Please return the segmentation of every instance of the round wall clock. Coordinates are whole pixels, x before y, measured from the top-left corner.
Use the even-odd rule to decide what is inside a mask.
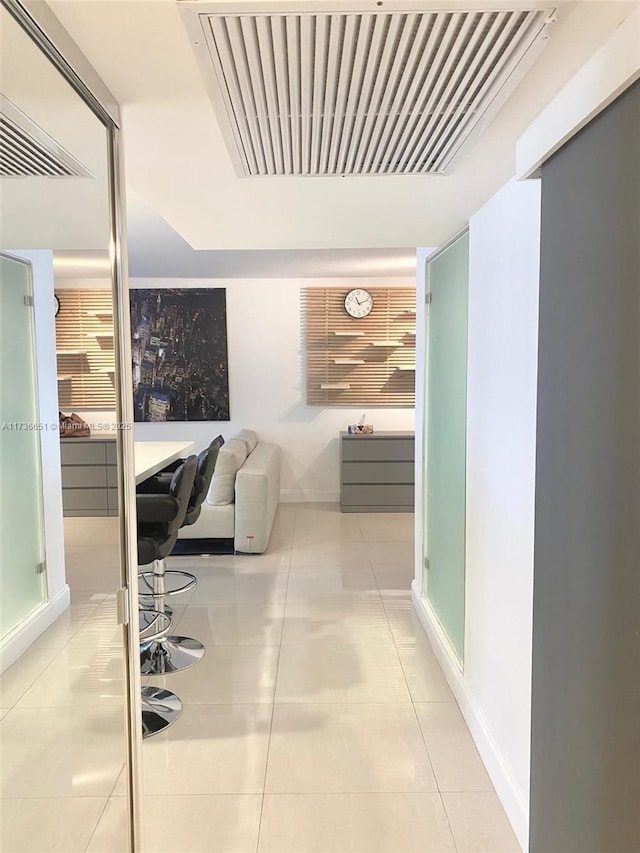
[[[60,301],[57,295],[54,295],[54,316],[57,316],[60,310]]]
[[[346,294],[344,303],[346,312],[352,317],[357,318],[364,318],[372,311],[374,303],[372,294],[366,290],[362,289],[353,289]]]

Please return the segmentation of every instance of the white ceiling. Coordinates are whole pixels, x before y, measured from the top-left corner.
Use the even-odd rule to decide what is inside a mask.
[[[216,250],[195,250],[130,188],[127,193],[128,223],[128,261],[130,278],[250,278],[271,279],[294,278],[396,278],[405,276],[415,280],[416,254],[414,249]],[[109,275],[110,265],[108,252],[67,251],[54,253],[54,271],[57,279],[102,279]]]
[[[555,33],[541,57],[498,116],[449,177],[429,176],[304,178],[284,177],[240,179],[236,176],[174,0],[48,0],[52,8],[123,107],[126,172],[129,185],[194,248],[214,250],[369,249],[438,245],[457,231],[489,196],[515,173],[515,141],[546,103],[636,5],[623,2],[581,2],[569,5],[561,2]],[[275,5],[262,0],[260,5],[267,10]],[[464,6],[476,6],[475,0],[468,0]]]
[[[195,250],[138,196],[130,190],[127,195],[129,243],[129,277],[160,278],[257,278],[382,277],[415,276],[416,254],[414,249],[343,249],[259,250]]]

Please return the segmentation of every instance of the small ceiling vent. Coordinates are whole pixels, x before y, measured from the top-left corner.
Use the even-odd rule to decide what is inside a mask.
[[[545,44],[538,38],[552,18],[553,8],[476,11],[363,12],[255,14],[256,4],[233,3],[233,14],[220,11],[220,3],[182,0],[180,6],[238,174],[250,176],[279,175],[333,176],[337,175],[444,174],[474,132],[478,133],[508,96],[538,53],[531,48]]]
[[[92,177],[91,173],[74,157],[4,96],[0,95],[0,177]]]

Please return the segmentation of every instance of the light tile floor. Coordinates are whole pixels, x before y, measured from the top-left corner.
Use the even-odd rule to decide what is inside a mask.
[[[183,700],[183,714],[171,729],[143,743],[146,853],[411,853],[515,853],[519,847],[453,697],[411,605],[409,590],[413,572],[413,515],[398,514],[343,515],[335,505],[284,505],[280,509],[266,555],[171,559],[168,564],[196,572],[200,582],[193,592],[175,599],[174,632],[199,638],[208,647],[203,662],[184,672],[145,681],[174,690]],[[72,524],[71,577],[74,607],[1,679],[3,769],[2,850],[7,852],[122,853],[126,850],[123,765],[118,702],[121,692],[107,539],[110,519]]]

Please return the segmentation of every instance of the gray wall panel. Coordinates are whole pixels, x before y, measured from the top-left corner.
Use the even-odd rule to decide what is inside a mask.
[[[545,164],[542,175],[542,244],[540,297],[532,712],[531,853],[639,853],[640,845],[640,84],[635,85]]]

